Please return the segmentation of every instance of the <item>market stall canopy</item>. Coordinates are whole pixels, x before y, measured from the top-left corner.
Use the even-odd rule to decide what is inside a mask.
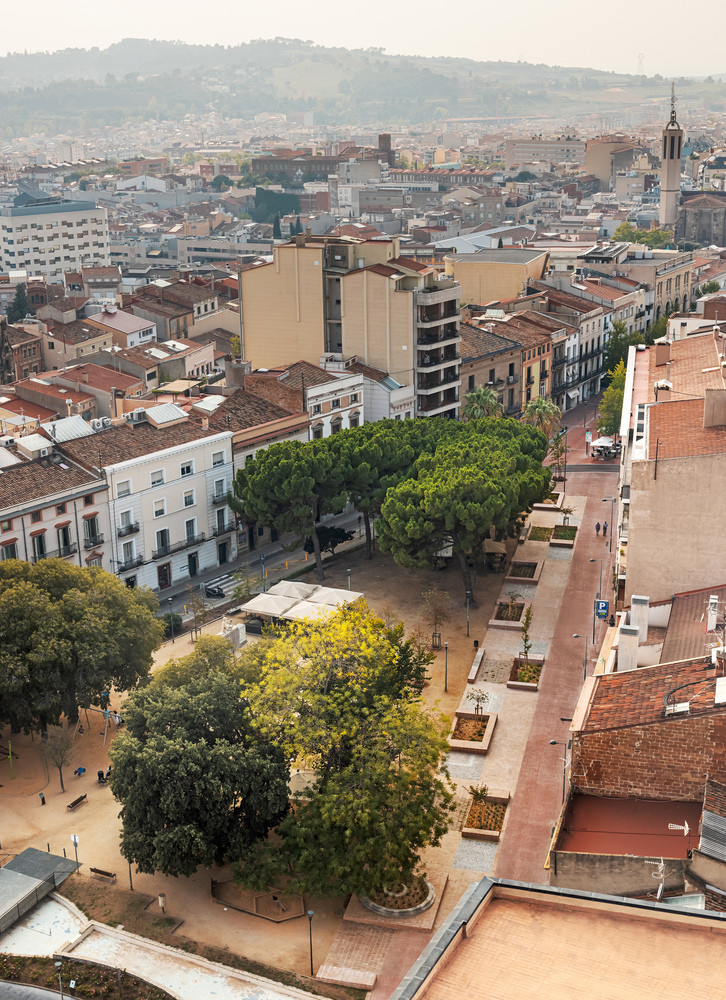
[[[592,447],[603,448],[612,448],[614,445],[614,440],[610,437],[600,437],[592,443]]]
[[[363,597],[363,593],[340,588],[333,588],[290,581],[281,581],[274,585],[265,593],[256,595],[239,609],[250,615],[258,615],[270,618],[293,620],[308,618],[315,620],[329,618],[339,605],[347,605]]]

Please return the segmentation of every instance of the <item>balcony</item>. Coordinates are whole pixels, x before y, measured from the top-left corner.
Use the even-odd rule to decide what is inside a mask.
[[[516,374],[507,375],[506,382],[508,385],[512,385],[516,384],[519,380],[519,376]]]
[[[104,538],[102,534],[97,534],[93,536],[84,537],[83,546],[85,550],[91,549],[103,544]]]
[[[585,351],[580,351],[579,355],[577,359],[580,363],[584,361],[597,356],[602,353],[602,347],[595,347]]]
[[[427,332],[420,329],[417,335],[417,345],[421,347],[427,347],[454,342],[460,338],[460,334],[458,328],[455,324],[448,324],[447,326]]]
[[[417,389],[421,391],[430,391],[440,389],[448,386],[452,383],[460,383],[460,376],[456,367],[452,367],[439,372],[428,374],[418,374]]]
[[[564,353],[562,356],[553,356],[551,364],[553,370],[563,367],[567,362],[567,357]]]
[[[37,563],[44,559],[57,558],[61,558],[73,555],[78,552],[78,547],[76,543],[73,543],[55,550],[51,550],[36,554],[34,554],[31,558],[32,563]]]
[[[218,526],[214,529],[213,534],[214,537],[218,537],[222,535],[232,533],[234,530],[235,526],[233,521],[231,521],[226,524],[222,526]]]
[[[206,536],[203,532],[193,536],[188,536],[181,541],[173,543],[167,546],[162,546],[157,549],[152,551],[152,559],[156,560],[172,554],[194,545],[199,544],[204,541]]]
[[[439,399],[439,394],[432,396],[421,396],[417,397],[417,412],[430,415],[451,408],[459,403],[459,393],[455,390],[448,390],[440,395],[443,397]]]
[[[228,494],[226,492],[222,494],[214,494],[212,498],[212,504],[215,505],[226,503]]]
[[[124,537],[136,533],[140,530],[140,526],[139,522],[133,522],[122,526],[118,529],[117,533],[119,537]]]
[[[549,371],[545,368],[544,368],[540,370],[540,376],[539,374],[540,382],[541,382],[547,379],[549,375]]]
[[[144,556],[135,556],[120,563],[118,567],[118,572],[122,573],[143,565],[144,561]]]

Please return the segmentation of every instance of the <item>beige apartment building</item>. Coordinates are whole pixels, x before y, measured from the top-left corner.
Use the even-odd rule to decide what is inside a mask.
[[[366,241],[351,237],[313,237],[301,234],[287,243],[275,247],[272,263],[241,272],[245,358],[256,368],[278,368],[302,360],[318,365],[321,361],[355,357],[360,362],[389,373],[399,385],[416,387],[415,416],[438,415],[457,417],[459,405],[459,286],[453,278],[438,275],[432,266],[399,256],[399,239]]]
[[[491,302],[506,300],[520,295],[530,281],[543,279],[547,272],[549,264],[549,255],[546,251],[536,250],[503,248],[484,250],[475,253],[447,255],[444,259],[445,273],[454,279],[461,286],[461,302],[468,304],[485,305]]]

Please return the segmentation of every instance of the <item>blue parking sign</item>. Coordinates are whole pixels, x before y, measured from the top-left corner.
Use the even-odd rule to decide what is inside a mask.
[[[608,618],[609,610],[609,602],[605,600],[596,600],[596,614],[597,618],[604,620]]]

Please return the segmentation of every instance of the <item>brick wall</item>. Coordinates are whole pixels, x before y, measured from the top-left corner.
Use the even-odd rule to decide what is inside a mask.
[[[726,785],[712,779],[707,782],[703,808],[722,817],[726,817]]]
[[[672,718],[644,726],[594,732],[582,732],[573,740],[572,759],[573,785],[582,793],[619,797],[697,801],[702,799],[707,779],[726,779],[726,716],[698,716],[685,718]]]

